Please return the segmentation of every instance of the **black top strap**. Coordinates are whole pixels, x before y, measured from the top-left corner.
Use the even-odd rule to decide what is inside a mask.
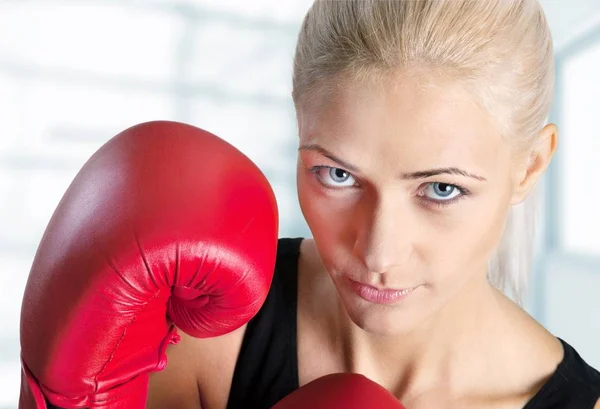
[[[299,387],[297,353],[297,288],[298,266],[301,238],[292,239],[279,239],[275,272],[270,291],[263,306],[257,315],[248,323],[234,372],[227,409],[268,409],[284,397]]]

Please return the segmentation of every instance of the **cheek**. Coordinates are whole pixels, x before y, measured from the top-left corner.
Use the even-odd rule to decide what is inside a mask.
[[[440,233],[436,235],[437,239],[437,251],[431,246],[430,257],[438,264],[434,270],[446,275],[464,274],[465,271],[482,271],[499,243],[503,230],[509,204],[509,197],[503,193],[495,192],[493,194],[481,195],[455,214],[452,220],[442,227]]]
[[[343,200],[334,200],[318,186],[318,182],[314,178],[312,174],[303,169],[299,169],[297,180],[299,203],[302,212],[311,231],[315,237],[334,236],[338,235],[344,230],[346,221],[348,220],[352,210],[352,206]]]
[[[498,189],[495,193],[490,195],[482,202],[477,210],[472,212],[470,222],[473,227],[473,233],[469,235],[472,243],[473,252],[472,256],[474,260],[478,260],[487,263],[493,252],[499,243],[503,232],[506,219],[510,205],[510,187],[507,183],[503,188]]]
[[[320,254],[323,260],[327,265],[333,259],[337,258],[336,253],[342,253],[345,241],[349,239],[352,227],[351,223],[355,218],[357,198],[351,194],[342,196],[329,193],[321,187],[312,174],[299,166],[297,176],[297,187],[300,208],[319,250],[324,250],[326,254]]]

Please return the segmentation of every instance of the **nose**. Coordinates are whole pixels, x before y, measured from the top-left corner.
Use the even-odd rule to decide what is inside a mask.
[[[369,272],[383,274],[406,263],[412,255],[415,231],[407,205],[399,203],[398,198],[391,197],[386,199],[380,198],[371,205],[367,204],[360,209],[361,213],[357,218],[354,253],[365,265]]]

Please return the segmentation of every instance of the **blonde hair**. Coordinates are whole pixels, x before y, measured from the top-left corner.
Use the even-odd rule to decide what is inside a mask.
[[[294,60],[292,97],[297,108],[310,94],[341,84],[344,79],[350,77],[357,81],[365,79],[381,79],[400,70],[413,67],[424,68],[460,83],[470,92],[474,99],[494,117],[503,136],[523,153],[547,121],[554,93],[554,65],[552,37],[543,11],[537,0],[316,0],[304,18],[298,38]],[[520,304],[527,288],[532,252],[536,197],[531,194],[525,201],[510,210],[501,242],[488,267],[488,277],[491,283],[504,291],[509,288]]]

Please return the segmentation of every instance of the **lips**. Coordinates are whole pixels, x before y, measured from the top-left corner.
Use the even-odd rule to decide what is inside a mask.
[[[400,301],[404,299],[413,292],[416,287],[404,289],[378,289],[375,287],[358,282],[351,279],[348,279],[350,286],[358,296],[369,302],[379,304],[392,304]]]

